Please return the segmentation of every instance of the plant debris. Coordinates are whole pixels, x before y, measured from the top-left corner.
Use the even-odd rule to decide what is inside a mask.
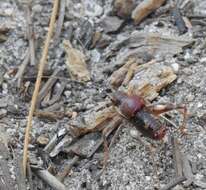
[[[88,70],[87,67],[85,60],[85,56],[78,50],[73,48],[70,42],[68,41],[64,41],[64,46],[67,56],[66,62],[68,69],[69,72],[73,80],[74,78],[75,80],[85,82],[90,80],[90,75]]]
[[[162,5],[165,1],[166,0],[145,0],[139,4],[134,10],[132,13],[132,19],[134,20],[135,24],[139,24],[143,19],[151,13]]]
[[[205,70],[206,3],[201,0],[185,0],[179,1],[167,0],[89,0],[79,1],[75,0],[49,1],[35,0],[26,2],[22,1],[0,1],[0,56],[0,174],[0,189],[24,190],[49,189],[143,189],[147,190],[156,189],[171,189],[202,190],[206,188],[205,177],[206,142],[204,129],[206,121],[205,85],[206,81]],[[137,129],[146,130],[146,136]],[[163,140],[155,142],[154,137]],[[134,116],[134,110],[140,109]]]

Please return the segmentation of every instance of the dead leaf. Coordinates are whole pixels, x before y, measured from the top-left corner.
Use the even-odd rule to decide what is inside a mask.
[[[85,61],[85,57],[83,53],[76,49],[72,47],[71,43],[70,42],[65,40],[64,42],[64,46],[66,53],[66,61],[67,67],[72,79],[83,82],[86,82],[90,80],[90,74],[87,68],[86,62]]]

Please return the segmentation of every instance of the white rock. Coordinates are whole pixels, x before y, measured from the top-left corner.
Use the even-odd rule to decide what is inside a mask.
[[[176,73],[177,74],[179,70],[179,64],[177,63],[173,63],[171,66],[175,74]]]
[[[32,9],[33,12],[38,13],[42,12],[42,8],[44,8],[39,4],[35,5],[34,5]]]
[[[103,8],[99,5],[93,1],[88,0],[84,0],[86,1],[82,1],[84,2],[85,12],[86,15],[92,17],[100,16],[103,12]]]
[[[201,63],[206,62],[206,57],[204,57],[200,59],[200,61]]]
[[[69,98],[71,94],[71,91],[65,91],[64,94],[66,97],[67,98]]]
[[[138,131],[136,129],[132,129],[130,130],[130,134],[133,138],[137,138],[138,136]]]

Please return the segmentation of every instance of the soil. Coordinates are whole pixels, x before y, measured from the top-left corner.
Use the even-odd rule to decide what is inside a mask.
[[[132,20],[125,20],[118,17],[105,19],[108,15],[114,17],[112,0],[87,0],[83,1],[77,0],[66,0],[65,15],[62,32],[56,44],[52,42],[49,50],[48,61],[44,74],[50,76],[59,67],[62,72],[54,87],[58,92],[58,86],[62,86],[62,80],[67,82],[58,102],[60,110],[66,110],[76,114],[80,117],[89,114],[100,104],[104,102],[110,89],[108,82],[109,76],[123,64],[118,61],[118,56],[124,53],[124,46],[111,53],[111,47],[120,40],[131,35],[136,30],[146,32],[162,31],[179,36],[179,32],[169,12],[158,15],[154,12],[142,21],[139,25],[135,25]],[[5,41],[0,42],[0,139],[4,140],[9,148],[9,154],[8,165],[10,173],[17,189],[15,166],[12,150],[21,157],[23,153],[23,146],[26,123],[37,70],[38,61],[41,55],[51,13],[53,1],[35,0],[32,4],[32,16],[35,38],[36,65],[28,65],[21,88],[19,89],[15,80],[15,75],[24,60],[29,45],[26,35],[26,2],[20,1],[0,1],[0,22],[9,28]],[[192,46],[184,48],[182,52],[175,55],[160,57],[153,55],[156,60],[160,60],[169,65],[175,64],[177,68],[177,79],[161,91],[156,99],[151,103],[166,103],[185,104],[188,110],[187,131],[189,135],[178,136],[182,153],[184,152],[192,166],[192,171],[195,179],[188,187],[182,182],[172,189],[201,190],[206,189],[206,104],[205,100],[206,94],[206,52],[205,48],[206,24],[206,2],[199,0],[190,0],[188,4],[180,9],[182,15],[189,19],[193,26],[182,36],[191,37],[195,40]],[[124,121],[123,126],[109,153],[109,160],[105,172],[98,178],[100,170],[100,163],[103,157],[103,151],[101,147],[92,158],[88,159],[83,158],[74,165],[64,181],[67,189],[109,189],[147,190],[154,189],[155,170],[152,160],[156,162],[158,178],[162,187],[174,179],[175,173],[171,143],[160,143],[144,137],[142,138],[156,147],[153,159],[150,151],[142,144],[131,136],[130,132],[133,127],[128,121]],[[67,117],[53,121],[34,117],[29,148],[31,161],[46,167],[44,162],[39,153],[45,145],[41,145],[37,140],[40,136],[47,142],[63,128],[67,128],[72,119]],[[91,81],[84,83],[72,80],[66,65],[66,59],[63,42],[65,40],[70,40],[75,48],[86,54],[88,67],[91,74]],[[58,172],[72,157],[64,153],[60,153],[55,157],[50,159]],[[95,31],[103,32],[103,41],[92,47],[92,38]],[[52,189],[44,183],[40,179],[33,176],[34,184],[38,184],[36,189]],[[177,112],[172,112],[170,120],[178,126],[181,124],[181,118]],[[29,80],[29,87],[25,92],[26,84]],[[44,77],[42,85],[47,81]],[[112,27],[110,21],[115,22]],[[165,4],[172,3],[169,0]]]

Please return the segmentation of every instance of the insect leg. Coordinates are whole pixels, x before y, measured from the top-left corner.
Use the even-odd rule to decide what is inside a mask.
[[[187,116],[188,115],[186,106],[184,105],[167,104],[161,104],[157,105],[152,105],[146,106],[146,109],[153,114],[157,116],[163,113],[164,113],[174,110],[178,110],[183,116],[183,120],[181,128],[180,126],[180,131],[184,134],[185,132]]]
[[[102,135],[103,141],[104,152],[103,167],[101,173],[100,171],[100,176],[103,173],[106,167],[108,159],[109,159],[109,149],[108,145],[107,138],[112,131],[118,127],[119,127],[120,123],[121,125],[122,119],[122,118],[118,116],[115,116],[108,126],[102,131]]]

